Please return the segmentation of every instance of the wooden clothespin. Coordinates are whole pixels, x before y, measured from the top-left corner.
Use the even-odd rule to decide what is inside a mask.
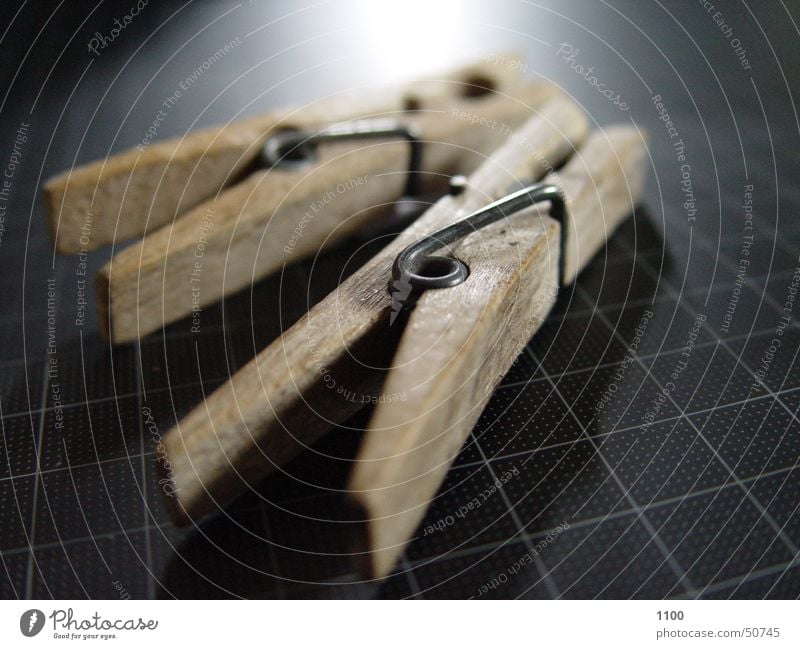
[[[162,466],[171,489],[166,504],[175,523],[186,524],[211,512],[302,451],[333,426],[344,421],[366,403],[377,403],[350,478],[351,498],[363,516],[360,545],[367,575],[386,576],[412,535],[451,464],[499,381],[552,308],[559,285],[570,282],[637,202],[643,180],[646,158],[642,134],[630,127],[613,127],[587,135],[584,114],[567,98],[555,94],[464,182],[458,184],[394,241],[258,355],[163,437],[169,463]],[[533,203],[548,199],[551,209]],[[545,176],[542,185],[528,186]]]
[[[122,153],[54,177],[44,186],[49,225],[59,252],[73,253],[137,237],[145,238],[118,253],[99,271],[96,287],[101,332],[114,344],[132,341],[191,314],[273,272],[328,245],[356,233],[383,208],[412,191],[429,190],[437,178],[471,172],[506,136],[556,93],[550,84],[521,79],[521,65],[510,65],[485,62],[387,91],[334,97],[301,108],[285,110]],[[321,210],[311,210],[322,196],[334,196]]]

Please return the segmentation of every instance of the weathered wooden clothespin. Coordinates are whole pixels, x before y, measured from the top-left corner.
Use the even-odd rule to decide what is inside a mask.
[[[299,108],[288,109],[125,152],[61,174],[45,184],[45,203],[56,248],[60,253],[74,253],[139,237],[145,237],[117,254],[100,270],[96,283],[100,330],[114,343],[130,342],[186,317],[290,263],[355,233],[401,198],[419,200],[445,176],[471,172],[506,136],[556,93],[550,84],[521,79],[519,66],[485,62],[397,88],[331,97]],[[317,211],[312,207],[328,196],[334,196]]]

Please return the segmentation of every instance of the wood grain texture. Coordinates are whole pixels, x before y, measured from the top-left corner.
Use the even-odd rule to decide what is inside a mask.
[[[134,340],[211,304],[294,261],[301,259],[358,231],[375,220],[402,195],[409,155],[407,142],[389,140],[320,145],[318,163],[310,168],[260,171],[178,218],[173,224],[147,235],[145,239],[115,255],[100,271],[96,286],[102,329],[114,344]],[[533,82],[499,85],[498,92],[471,98],[417,101],[418,110],[399,119],[417,129],[424,142],[420,179],[441,183],[442,174],[468,173],[505,139],[510,129],[519,125],[556,93],[551,85]]]
[[[156,142],[141,148],[134,148],[62,173],[48,180],[43,189],[45,211],[49,229],[59,253],[72,254],[139,237],[170,222],[179,214],[214,196],[224,187],[236,181],[256,157],[262,144],[272,133],[285,128],[308,128],[359,117],[399,112],[414,104],[461,96],[474,90],[474,84],[488,81],[502,88],[519,79],[521,66],[482,62],[401,86],[340,93],[300,107],[281,109],[264,115],[192,132],[182,137]]]
[[[562,170],[549,176],[546,180],[559,185],[566,190],[568,211],[563,284],[570,284],[579,272],[599,251],[624,219],[629,216],[641,195],[649,163],[646,147],[646,134],[633,127],[615,125],[593,132],[585,144]]]
[[[463,284],[450,289],[426,292],[420,299],[409,319],[383,390],[386,394],[404,393],[406,399],[381,402],[373,413],[348,486],[365,523],[361,547],[365,573],[378,578],[387,575],[416,529],[449,468],[478,419],[491,394],[552,307],[556,295],[560,229],[543,208],[534,208],[468,237],[453,253],[470,267],[472,273]],[[546,179],[560,184],[568,198],[565,280],[568,284],[605,243],[607,237],[632,210],[642,189],[645,149],[640,132],[627,126],[595,132],[561,172]]]
[[[459,197],[445,196],[394,241],[255,358],[164,436],[169,468],[163,477],[172,482],[165,502],[174,521],[183,525],[218,508],[230,498],[249,489],[252,483],[286,462],[371,400],[397,396],[381,394],[380,387],[402,328],[387,325],[392,303],[388,288],[394,256],[407,245],[506,194],[510,187],[543,172],[538,159],[550,160],[553,165],[567,158],[586,133],[586,118],[572,102],[561,96],[552,99],[471,176],[469,188]]]

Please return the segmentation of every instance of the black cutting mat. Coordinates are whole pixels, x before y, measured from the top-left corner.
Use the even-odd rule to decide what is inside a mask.
[[[92,313],[82,327],[75,326],[77,260],[52,257],[37,196],[41,179],[68,166],[137,144],[164,97],[218,47],[240,35],[245,44],[208,71],[160,128],[159,137],[340,88],[371,79],[393,63],[392,51],[366,56],[372,43],[354,25],[371,20],[375,32],[404,17],[359,14],[346,2],[308,8],[216,3],[148,7],[100,56],[86,55],[87,41],[129,10],[124,3],[106,5],[90,16],[62,8],[51,22],[47,8],[25,8],[2,38],[19,63],[4,69],[1,172],[7,169],[18,128],[29,122],[13,176],[0,247],[3,306],[0,322],[2,449],[0,456],[0,591],[4,597],[389,597],[797,597],[800,593],[798,487],[800,376],[797,307],[785,329],[781,320],[800,260],[797,93],[797,15],[780,8],[719,7],[730,35],[697,3],[584,3],[568,10],[555,4],[536,7],[510,1],[470,7],[448,22],[457,42],[443,57],[518,49],[528,53],[529,73],[548,76],[572,92],[599,124],[632,120],[651,132],[652,167],[644,205],[561,298],[554,313],[508,374],[459,457],[396,573],[382,585],[355,583],[342,548],[347,525],[339,494],[360,436],[350,429],[336,430],[308,454],[200,528],[179,532],[167,523],[153,470],[153,438],[141,411],[146,406],[162,432],[279,333],[278,313],[288,322],[330,289],[347,251],[332,251],[313,272],[308,264],[288,270],[281,299],[278,279],[270,279],[202,314],[202,334],[192,335],[185,321],[132,346],[111,350],[97,338]],[[754,236],[746,272],[741,276],[744,185],[754,185]],[[599,80],[624,95],[631,110],[621,112],[574,68],[592,64]],[[660,94],[687,149],[682,162],[651,98]],[[698,212],[692,225],[681,182],[686,161]],[[700,313],[704,317],[684,368],[682,352]],[[47,355],[48,316],[55,327],[57,354]],[[231,81],[274,53],[255,73],[229,88]],[[431,45],[424,29],[408,55]],[[557,53],[562,42],[581,51],[572,58]],[[108,256],[102,252],[90,256],[90,274]],[[418,71],[446,63],[418,57]],[[735,37],[753,70],[746,70],[732,42]],[[48,279],[54,280],[54,299],[48,305]],[[281,78],[291,80],[261,95]]]

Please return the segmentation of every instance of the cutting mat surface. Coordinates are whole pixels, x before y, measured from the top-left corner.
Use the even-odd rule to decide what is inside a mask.
[[[701,6],[625,3],[582,8],[581,28],[548,10],[512,3],[490,25],[467,22],[467,35],[481,28],[486,51],[506,50],[509,24],[534,36],[516,43],[528,55],[529,74],[541,73],[568,88],[600,124],[632,120],[650,131],[652,166],[644,204],[562,297],[550,318],[516,363],[488,406],[393,576],[383,584],[357,582],[341,549],[347,526],[340,495],[365,415],[332,433],[310,452],[212,520],[190,530],[175,530],[166,520],[154,471],[156,438],[276,335],[331,288],[349,251],[337,250],[203,312],[200,335],[183,321],[134,345],[112,350],[98,339],[91,307],[78,326],[79,259],[53,258],[35,188],[50,173],[137,144],[164,95],[216,46],[241,34],[242,48],[210,70],[164,124],[161,138],[229,117],[246,106],[247,113],[366,80],[371,66],[360,45],[328,32],[324,8],[252,35],[253,5],[185,6],[179,26],[165,9],[141,14],[109,52],[87,57],[84,43],[115,14],[62,17],[80,36],[61,62],[39,42],[20,70],[39,69],[8,82],[0,165],[5,165],[21,124],[29,122],[0,243],[3,308],[0,318],[0,594],[4,597],[333,597],[797,597],[800,593],[800,468],[800,350],[799,304],[785,311],[798,281],[800,243],[797,93],[799,35],[781,8],[770,17],[731,8],[729,19],[753,63],[749,72]],[[294,39],[325,33],[317,44],[269,62],[259,79],[284,79],[341,46],[344,59],[265,95],[250,83],[215,96],[248,67]],[[573,60],[593,62],[606,84],[627,93],[628,112],[601,97],[558,51],[553,34],[581,51]],[[208,24],[208,42],[194,42],[144,90],[147,76],[181,38]],[[152,57],[127,58],[160,25]],[[680,134],[673,138],[658,111],[659,94]],[[88,259],[89,275],[109,256],[101,251]],[[746,194],[752,193],[753,229],[747,230]],[[59,82],[41,80],[52,64]],[[676,139],[684,144],[686,160],[680,161]]]

